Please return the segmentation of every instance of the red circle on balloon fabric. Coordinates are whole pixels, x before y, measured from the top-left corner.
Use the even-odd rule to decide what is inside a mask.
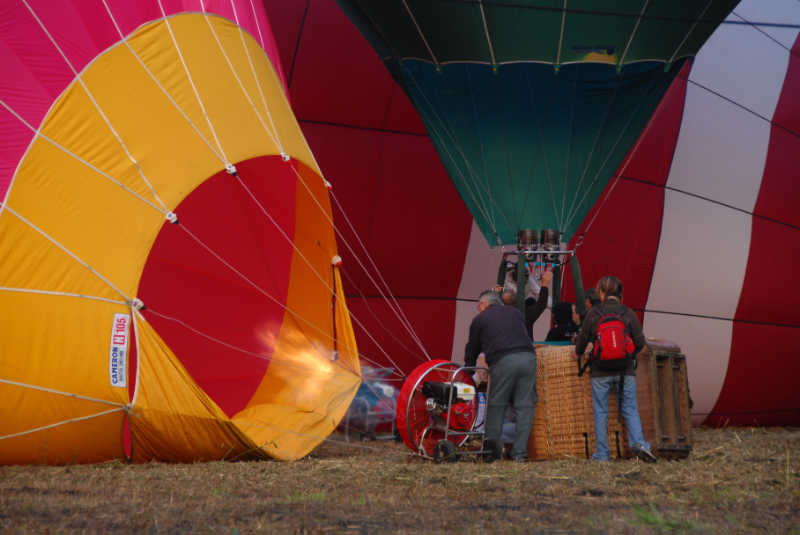
[[[244,409],[266,373],[282,321],[289,283],[295,219],[296,175],[291,166],[278,156],[264,156],[236,163],[237,177],[223,170],[210,177],[189,194],[174,211],[178,218],[177,224],[165,222],[150,251],[141,277],[138,296],[146,306],[142,313],[174,353],[197,384],[230,416]]]

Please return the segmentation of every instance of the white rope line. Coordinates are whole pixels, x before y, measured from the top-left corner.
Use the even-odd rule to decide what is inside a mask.
[[[333,340],[330,335],[282,303],[268,292],[249,279],[242,273],[224,259],[189,230],[184,224],[179,225],[186,233],[220,262],[260,293],[279,306],[294,317],[309,326],[316,331]],[[389,361],[396,367],[400,369],[397,365],[379,344],[363,326],[361,326],[369,337],[384,354]],[[357,318],[350,316],[357,321]]]
[[[258,19],[259,19],[258,14],[257,14],[252,0],[250,0],[251,11],[253,16],[259,38],[259,41],[262,49],[266,52],[266,48],[265,44]]]
[[[49,137],[43,134],[29,123],[25,119],[2,100],[0,98],[0,105],[15,117],[37,137],[43,139],[69,156],[110,181],[131,195],[144,203],[163,215],[166,215],[167,211],[157,206],[102,170],[75,154],[65,147]]]
[[[0,436],[0,440],[13,438],[35,433],[68,424],[75,423],[99,417],[117,412],[123,412],[129,410],[124,406],[119,408],[111,409],[98,413],[86,416],[65,420],[52,424],[20,432],[2,436]]]
[[[611,195],[616,186],[624,174],[627,167],[633,159],[637,151],[648,132],[654,122],[653,117],[648,122],[644,130],[637,140],[634,146],[626,158],[620,171],[614,178],[614,181],[595,212],[592,218],[583,231],[583,234],[587,234],[598,216],[604,205]]]
[[[278,232],[300,257],[330,293],[335,295],[335,290],[319,272],[298,247],[294,243],[292,239],[277,222],[244,182],[238,172],[234,177],[235,179],[262,213],[272,224]]]
[[[556,68],[560,67],[564,33],[565,31],[565,26],[567,11],[567,0],[564,0],[562,11],[562,16],[559,39],[556,62],[555,63]]]
[[[77,394],[59,390],[21,382],[0,378],[0,383],[16,386],[28,389],[35,390],[58,395],[66,397],[99,403],[116,407],[125,408],[127,404]]]
[[[565,186],[562,190],[562,196],[561,209],[558,216],[559,225],[562,232],[565,230],[563,223],[566,216],[566,207],[567,191],[566,182],[569,176],[569,167],[572,149],[572,143],[575,130],[575,117],[576,99],[573,94],[573,98],[570,99],[571,103],[570,108],[570,122],[569,141],[567,147],[567,156],[564,175],[565,179]],[[572,89],[574,93],[577,93],[577,88],[578,72],[579,66],[576,66]]]
[[[606,127],[619,91],[619,86],[615,87],[611,98],[605,111],[602,122],[595,134],[591,149],[586,158],[584,167],[577,185],[567,214],[567,219],[565,222],[565,229],[571,217],[569,217],[573,210],[580,191],[586,178],[589,167],[592,161],[599,142]],[[590,189],[591,185],[587,187],[587,191]]]
[[[212,123],[188,68],[179,45],[171,27],[171,25],[162,4],[162,0],[157,0],[166,26],[183,68],[199,106],[210,130],[224,162],[227,165],[229,161],[222,147]]]
[[[346,270],[342,270],[343,275],[347,280],[358,292],[365,306],[370,314],[377,320],[376,323],[405,351],[409,354],[413,355],[418,358],[421,358],[423,363],[424,362],[431,359],[416,352],[405,345],[403,341],[396,337],[392,331],[388,329],[384,323],[380,321],[377,315],[369,304],[368,299],[364,293],[348,273]]]
[[[581,206],[590,192],[595,183],[598,181],[600,174],[605,167],[615,150],[627,132],[643,103],[642,100],[636,107],[629,117],[625,125],[610,150],[606,152],[606,156],[594,177],[592,181],[586,189],[579,203],[574,206],[574,211],[571,207],[568,218],[566,222],[566,226],[569,226],[577,215]],[[650,87],[652,88],[654,82],[651,82]],[[576,199],[577,197],[577,190],[576,192]]]
[[[0,291],[27,293],[45,295],[81,298],[106,302],[121,305],[128,305],[128,302],[101,297],[75,293],[64,292],[25,288],[10,287],[0,286]]]
[[[107,0],[102,0],[107,12],[119,35],[121,40],[140,65],[173,106],[181,115],[200,138],[208,147],[217,159],[226,164],[224,156],[219,153],[202,133],[194,122],[189,117],[164,87],[154,74],[133,49],[129,42],[127,37],[122,32],[107,3]]]
[[[402,309],[392,295],[389,286],[382,277],[378,268],[364,245],[346,214],[340,204],[339,207],[355,236],[379,277],[385,286],[387,293],[394,301],[394,306],[388,299],[379,285],[375,282],[370,273],[361,261],[359,256],[339,230],[337,226],[320,203],[293,163],[292,168],[297,178],[304,187],[325,218],[332,226],[334,230],[348,249],[353,255],[356,261],[390,307],[397,317],[426,356],[430,359],[429,354],[425,348],[410,322],[405,315]],[[366,332],[367,330],[351,312],[350,314]],[[331,191],[331,195],[335,200],[335,197]]]
[[[234,78],[238,84],[245,98],[251,107],[257,119],[264,129],[270,140],[278,149],[281,154],[286,154],[279,142],[276,138],[277,132],[273,133],[266,124],[252,99],[244,86],[216,32],[207,13],[205,11],[205,7],[203,1],[201,0],[201,6],[203,10],[204,17],[211,32]],[[246,50],[246,44],[244,46],[249,60],[249,51]],[[256,83],[260,92],[261,89],[256,78]],[[266,112],[269,113],[268,107]],[[254,76],[256,72],[253,70]]]
[[[345,245],[368,278],[400,323],[406,330],[412,339],[422,351],[425,358],[429,360],[431,357],[404,311],[394,296],[386,280],[384,279],[380,270],[361,239],[352,223],[341,205],[335,195],[331,191],[331,197],[340,211],[361,248],[378,277],[383,286],[379,285],[372,276],[372,274],[362,262],[360,257],[336,226],[334,224],[334,229],[341,240]]]
[[[439,146],[443,148],[448,158],[457,172],[461,182],[464,186],[475,207],[490,226],[494,235],[498,236],[496,220],[492,208],[485,203],[489,200],[478,192],[475,183],[479,180],[473,177],[473,172],[471,166],[464,155],[461,155],[466,167],[468,179],[462,171],[456,159],[451,151],[440,130],[441,126],[430,123],[428,128],[431,132],[433,137],[439,141]],[[456,145],[455,140],[452,144]],[[432,108],[429,102],[428,106]],[[446,125],[444,128],[446,132]]]
[[[675,50],[666,63],[667,65],[671,65],[677,55],[696,27],[699,21],[704,18],[706,13],[711,6],[715,0],[709,0],[707,4],[699,16],[695,20],[689,30]]]
[[[275,137],[273,139],[269,129],[267,132],[274,144],[278,147],[281,154],[286,154],[278,132],[264,94],[260,79],[256,72],[254,64],[244,37],[244,31],[241,27],[236,9],[233,0],[231,0],[231,6],[233,10],[236,23],[238,27],[242,46],[245,52],[253,77]],[[255,112],[260,116],[253,103],[251,102]],[[233,67],[229,60],[229,65],[233,71]],[[218,44],[222,47],[221,42],[217,39]],[[266,125],[261,121],[262,124],[266,130]],[[240,85],[244,92],[244,87]]]
[[[11,213],[61,250],[114,290],[127,302],[132,300],[105,277],[80,258],[38,227],[18,213],[6,203],[6,210]]]
[[[496,62],[495,54],[492,43],[489,31],[484,9],[483,0],[479,0],[479,4],[483,26],[490,54],[492,65],[495,66]]]
[[[624,50],[617,64],[617,67],[620,68],[624,65],[624,60],[636,34],[646,11],[650,0],[645,0],[643,6],[637,19],[631,34],[627,42]]]
[[[465,66],[464,68],[468,81],[470,98],[473,109],[473,115],[476,127],[476,133],[480,141],[481,151],[481,161],[483,169],[483,181],[482,185],[487,195],[488,203],[489,208],[496,205],[492,190],[487,168],[484,147],[483,138],[481,135],[480,126],[482,122],[479,120],[477,103],[473,89],[472,78],[468,66]],[[475,173],[476,178],[476,182],[481,178],[481,174]]]
[[[555,194],[553,187],[553,182],[550,171],[549,164],[549,160],[543,146],[543,134],[541,128],[537,128],[537,132],[539,140],[540,149],[541,149],[544,161],[548,188],[550,192],[550,197],[553,209],[554,215],[556,215],[557,225],[563,231],[561,228],[562,219],[557,208]],[[566,190],[566,186],[562,189]]]
[[[293,241],[278,224],[237,174],[236,179],[257,206],[290,245],[333,296],[336,296],[335,289],[331,287],[313,265],[294,243]],[[397,366],[388,354],[355,315],[350,311],[351,319],[360,326],[369,337],[391,362],[393,365]],[[291,167],[302,183],[308,188],[292,164]]]
[[[476,199],[476,191],[473,191],[474,184],[477,180],[468,159],[461,149],[460,145],[443,120],[436,111],[436,109],[428,98],[411,70],[408,70],[411,80],[417,88],[429,111],[438,123],[438,126],[434,129],[432,121],[430,127],[434,132],[434,134],[440,141],[439,145],[444,148],[448,157],[458,171],[463,183],[467,188],[467,191],[478,209],[490,225],[495,235],[497,235],[497,227],[496,222],[493,216],[489,214],[489,207],[484,204],[484,199],[479,193]],[[444,140],[442,134],[437,130],[442,129],[448,136],[459,153],[466,166],[468,173],[473,184],[466,180]]]
[[[141,178],[147,186],[154,198],[161,206],[164,212],[168,211],[166,206],[156,192],[144,173],[139,162],[130,152],[127,146],[120,135],[114,127],[110,120],[97,101],[94,96],[85,83],[82,77],[75,68],[46,27],[29,4],[27,0],[22,0],[25,5],[57,51],[73,73],[74,77],[84,90],[94,107],[105,123],[134,167]]]
[[[431,57],[438,70],[439,63],[430,46],[421,29],[406,0],[402,0],[403,4],[417,31]]]
[[[270,361],[271,357],[262,354],[256,353],[224,341],[220,339],[205,333],[194,327],[182,320],[159,312],[149,306],[146,310],[150,313],[164,320],[176,323],[186,329],[210,341],[246,355],[266,361]]]
[[[227,342],[204,332],[196,328],[182,320],[156,311],[149,307],[146,310],[161,319],[175,323],[197,335],[209,341],[245,355],[268,362],[272,361],[274,357],[259,353],[254,352]],[[317,348],[310,338],[311,346],[316,348],[322,358],[346,372],[352,375],[352,371],[345,367],[338,361],[332,361],[326,354],[327,348],[323,351]],[[286,361],[281,361],[281,366],[298,371],[303,371],[307,370],[307,366]],[[334,342],[334,338],[320,330],[321,333],[327,338]],[[142,318],[144,322],[147,319]]]

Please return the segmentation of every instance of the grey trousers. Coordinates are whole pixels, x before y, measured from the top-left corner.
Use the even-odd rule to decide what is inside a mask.
[[[537,398],[536,387],[537,363],[535,354],[531,352],[521,352],[506,355],[489,368],[490,384],[487,407],[485,439],[500,440],[506,407],[513,402],[517,420],[515,437],[511,452],[512,459],[527,459],[527,445],[532,426]]]

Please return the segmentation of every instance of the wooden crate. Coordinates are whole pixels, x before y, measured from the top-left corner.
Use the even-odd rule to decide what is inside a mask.
[[[573,356],[574,346],[554,346],[542,345],[536,347],[538,364],[537,385],[538,401],[532,430],[529,440],[529,458],[537,460],[568,458],[589,458],[593,452],[595,443],[590,379],[587,372],[583,377],[577,377],[577,363]],[[679,347],[673,343],[661,340],[649,340],[648,345],[637,357],[637,402],[644,435],[656,455],[661,458],[678,459],[687,457],[691,450],[691,430],[686,360]],[[627,458],[632,455],[623,424],[619,421],[616,395],[611,395],[609,400],[608,437],[612,458]]]
[[[688,457],[692,448],[691,420],[686,357],[677,345],[670,341],[650,339],[647,347],[639,356],[639,367],[637,371],[637,397],[645,437],[658,457],[670,459],[680,459]]]

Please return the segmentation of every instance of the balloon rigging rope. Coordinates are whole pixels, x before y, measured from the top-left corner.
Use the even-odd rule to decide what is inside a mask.
[[[564,0],[562,12],[560,29],[558,46],[557,55],[555,66],[557,69],[560,65],[561,61],[561,55],[562,51],[566,20],[567,10],[567,0]]]
[[[126,39],[123,36],[123,40],[130,51],[137,59],[142,66],[148,73],[153,80],[178,110],[192,125],[195,131],[206,143],[216,156],[222,155],[221,161],[225,162],[226,157],[212,124],[198,93],[187,67],[183,61],[183,57],[165,14],[165,22],[170,32],[174,44],[184,66],[185,71],[195,93],[195,95],[211,130],[214,135],[214,138],[219,148],[219,153],[216,152],[202,135],[197,128],[186,115],[158,81],[149,69],[144,64],[139,57],[130,46]],[[166,206],[163,210],[158,208],[149,201],[145,199],[106,173],[102,171],[90,163],[84,160],[61,145],[35,129],[16,112],[2,101],[0,101],[0,105],[4,107],[21,122],[38,136],[44,139],[78,161],[106,178],[120,187],[124,190],[164,215],[166,215]],[[94,269],[71,252],[28,220],[19,214],[6,204],[5,203],[4,208],[8,208],[10,212],[24,222],[30,227],[50,241],[66,253],[91,272],[100,278],[109,286],[119,293],[127,302],[131,301],[128,297],[112,283],[107,279],[95,271]],[[294,316],[328,336],[325,332],[319,329],[310,322],[299,316],[298,314],[279,303],[278,304],[280,305]],[[120,35],[122,36],[121,31],[108,6],[104,0],[106,8]],[[105,115],[95,102],[95,106],[97,110],[105,120],[110,129],[113,131],[113,128]],[[149,182],[147,183],[157,200],[161,201],[153,189]],[[124,144],[119,136],[117,134],[117,138],[124,150],[126,150]],[[84,84],[84,88],[91,99],[91,94]],[[131,158],[132,163],[138,167],[137,162]],[[27,290],[33,293],[38,292],[35,290]],[[276,302],[278,302],[272,296],[268,296]],[[262,120],[262,124],[266,130],[266,126]],[[238,271],[234,269],[236,273],[242,276]],[[203,244],[203,245],[209,250],[211,249]],[[164,14],[163,7],[162,5],[162,14]],[[181,226],[188,231],[184,225]],[[46,27],[42,29],[46,32]],[[329,286],[329,291],[333,291]],[[196,236],[192,235],[197,241]],[[269,131],[267,128],[267,132],[269,135]],[[232,270],[232,266],[228,265]],[[380,346],[376,341],[376,345]],[[386,356],[391,361],[387,354]],[[393,362],[396,367],[397,365]]]
[[[704,17],[706,13],[711,6],[715,0],[709,0],[702,12],[698,17],[694,19],[692,24],[689,30],[675,50],[666,65],[671,65],[680,51],[684,44],[688,39],[693,32],[695,28],[698,24]]]
[[[297,169],[295,165],[290,166],[298,179],[318,207],[321,213],[329,223],[367,276],[403,326],[418,345],[424,354],[430,359],[430,355],[425,348],[413,327],[395,298],[380,271],[340,203],[331,189],[330,195],[338,207],[349,227],[384,286],[388,294],[383,294],[383,289],[379,286],[369,271],[362,262],[360,256],[354,249],[316,197]]]
[[[248,195],[259,208],[262,212],[301,258],[332,295],[336,295],[335,291],[320,274],[313,265],[299,249],[292,240],[278,224],[270,214],[259,201],[237,173],[235,176],[238,182]],[[360,321],[351,311],[350,316],[365,332],[392,364],[397,367],[397,365],[391,358],[385,350]],[[295,168],[295,174],[299,175]],[[240,276],[244,276],[237,271]],[[248,280],[251,284],[255,284]]]
[[[222,147],[210,118],[197,89],[184,58],[180,47],[176,39],[169,21],[162,4],[162,0],[157,0],[160,9],[167,29],[180,60],[181,64],[189,82],[199,106],[211,132],[220,154],[226,164],[229,162],[227,155]]]
[[[439,146],[443,148],[449,159],[458,170],[461,180],[474,203],[492,229],[493,233],[497,236],[497,226],[496,221],[485,201],[492,198],[488,191],[486,197],[476,194],[479,190],[477,176],[464,152],[458,140],[452,133],[443,118],[437,113],[435,108],[410,69],[406,69],[412,82],[416,87],[419,94],[427,107],[429,117],[433,118],[438,125],[435,129],[433,121],[429,121],[430,128],[439,140]],[[445,142],[443,137],[439,130],[443,130],[458,152],[467,169],[469,182],[465,177]],[[502,209],[499,209],[501,214],[509,225],[511,225]],[[493,205],[496,209],[500,207]]]
[[[123,301],[97,296],[83,294],[35,289],[28,288],[6,287],[0,286],[0,291],[4,291],[36,294],[69,297],[82,298],[106,302],[121,305],[127,305],[129,301]]]
[[[69,156],[107,179],[125,191],[163,215],[167,214],[166,210],[156,206],[151,202],[129,188],[119,181],[82,158],[35,128],[13,109],[2,100],[0,98],[0,105],[15,117],[36,136],[43,139]]]
[[[417,32],[429,53],[431,57],[434,64],[435,64],[438,70],[439,67],[439,63],[431,47],[421,29],[406,0],[402,0],[404,7],[415,27]]]
[[[483,0],[479,0],[479,5],[484,32],[487,42],[490,53],[491,61],[493,67],[497,65],[495,54],[488,27],[487,23],[484,9]]]
[[[280,140],[280,137],[265,97],[260,79],[257,74],[255,68],[250,52],[245,40],[244,31],[241,26],[234,2],[231,0],[230,4],[233,10],[236,23],[238,27],[240,39],[248,61],[253,78],[258,90],[263,105],[272,128],[272,132],[269,131],[261,118],[259,113],[240,81],[240,87],[247,97],[253,109],[267,133],[279,149],[281,155],[285,154],[285,150]],[[222,51],[226,58],[231,69],[235,73],[233,67],[221,43],[217,37],[216,32],[209,21],[208,23],[213,32]],[[208,22],[208,17],[206,14],[206,19]],[[205,11],[204,5],[202,10]],[[240,79],[236,76],[237,81]],[[274,132],[274,137],[271,133]]]
[[[259,22],[258,23],[259,17],[253,4],[253,0],[249,0],[250,5],[253,18],[259,37],[259,41],[262,49],[266,51],[267,48],[264,41]],[[233,0],[231,0],[231,4],[233,5]]]
[[[440,142],[439,144],[445,151],[449,159],[458,170],[462,180],[476,206],[481,212],[496,234],[497,226],[489,206],[485,204],[485,197],[475,194],[478,190],[478,175],[473,169],[469,161],[466,157],[458,140],[451,131],[442,116],[438,114],[435,107],[410,69],[406,68],[411,81],[415,85],[420,96],[427,107],[427,115],[435,120],[430,122],[431,126],[438,125],[433,129]],[[471,182],[467,181],[456,161],[444,140],[443,132],[448,137],[459,153],[466,167],[467,175]]]
[[[205,8],[201,0],[201,4],[207,24],[234,78],[238,84],[245,98],[251,107],[257,119],[262,126],[272,142],[278,149],[281,154],[286,154],[277,136],[277,129],[274,133],[266,124],[256,106],[242,82],[214,28],[207,13],[205,13]],[[250,62],[254,77],[256,77],[256,84],[260,92],[262,91],[256,75],[252,61]],[[242,33],[242,42],[249,61],[251,59],[248,51]],[[272,118],[265,101],[264,103],[265,107],[271,123]],[[275,128],[273,122],[272,127]]]
[[[130,152],[128,148],[115,128],[96,100],[93,94],[89,89],[82,78],[44,24],[29,4],[27,0],[22,0],[26,7],[30,12],[40,27],[72,72],[76,80],[81,86],[98,113],[117,141],[128,158],[134,166],[137,172],[149,189],[155,199],[161,206],[163,212],[167,211],[166,206],[155,191],[151,183],[145,175],[138,161]]]
[[[51,424],[31,429],[16,433],[0,436],[0,440],[12,438],[27,435],[46,430],[73,423],[76,423],[96,418],[117,412],[126,412],[130,409],[126,406],[120,406],[122,407],[107,410],[95,414],[64,420]]]
[[[583,230],[582,234],[587,234],[604,206],[606,202],[619,182],[620,178],[624,175],[625,171],[641,145],[642,140],[646,138],[648,132],[654,121],[652,117],[648,122],[644,130],[638,138],[634,146],[627,156],[619,172],[614,178],[613,182],[595,211],[592,218]]]
[[[481,152],[481,161],[483,170],[482,185],[487,194],[490,207],[495,203],[488,174],[488,171],[485,154],[485,144],[479,127],[475,129],[480,144]],[[478,119],[478,109],[473,89],[472,78],[467,65],[464,69],[467,76],[470,99],[472,106],[474,120],[476,125],[482,124]],[[476,182],[482,177],[476,173]],[[456,138],[452,134],[450,138]]]
[[[376,319],[376,323],[404,350],[409,354],[414,356],[424,362],[431,359],[430,358],[416,351],[411,349],[407,346],[390,330],[386,326],[383,322],[381,322],[377,315],[368,303],[368,299],[361,289],[351,277],[345,269],[342,272],[344,276],[351,285],[356,288],[365,306],[372,317]]]
[[[329,334],[318,327],[298,313],[285,305],[276,298],[248,278],[223,258],[195,235],[184,225],[180,224],[180,228],[186,232],[189,236],[205,249],[221,263],[263,295],[290,314],[295,318],[331,340],[335,340]],[[373,341],[386,357],[393,365],[397,366],[383,349],[378,342],[373,339]],[[367,332],[368,336],[372,336]]]
[[[572,211],[588,173],[589,167],[592,161],[599,142],[608,124],[611,113],[619,91],[619,84],[615,88],[606,108],[600,127],[596,129],[591,149],[586,158],[585,164],[573,196],[568,213],[567,219],[564,223],[564,227],[560,229],[563,233],[569,224],[570,219],[569,215]],[[591,184],[586,189],[586,193],[583,198],[591,191]],[[598,175],[596,173],[595,181]]]
[[[148,307],[146,310],[150,313],[164,320],[176,323],[191,332],[212,342],[248,356],[269,362],[273,360],[273,357],[255,352],[229,343],[208,334],[190,325],[184,321],[167,315]],[[289,369],[295,372],[302,373],[307,371],[308,367],[301,364],[296,364],[283,360],[279,363],[282,369]],[[352,376],[352,371],[347,368],[342,366],[334,361],[330,364],[336,364],[339,369]],[[334,340],[331,336],[321,331],[328,339]],[[326,360],[331,359],[327,355],[323,355]],[[363,355],[359,354],[358,356],[367,360]],[[143,322],[147,320],[142,317]],[[320,351],[321,356],[324,353]],[[137,317],[139,313],[137,310]]]
[[[6,203],[5,209],[11,213],[47,240],[53,244],[102,281],[119,294],[127,303],[132,300],[127,296],[109,280],[76,255],[70,251],[56,240],[17,212]]]
[[[143,61],[138,54],[134,51],[127,38],[122,32],[106,1],[108,0],[102,0],[107,12],[119,35],[121,40],[140,65],[173,106],[181,115],[198,136],[208,147],[217,159],[225,164],[225,157],[213,147],[211,143],[203,134],[195,123],[188,116],[180,106],[163,86],[147,65]]]
[[[639,15],[621,56],[617,63],[617,67],[620,68],[624,64],[624,60],[632,43],[647,10],[650,0],[646,0],[643,4]]]
[[[565,165],[565,178],[569,178],[569,165],[572,153],[573,143],[573,139],[575,132],[576,98],[578,82],[578,69],[581,67],[576,67],[572,87],[573,94],[570,105],[570,121],[569,140],[567,146],[567,157]],[[565,183],[562,188],[562,196],[561,209],[558,215],[558,224],[560,229],[565,229],[564,220],[566,216],[566,212],[567,188]]]
[[[114,407],[125,408],[127,405],[123,403],[101,399],[97,398],[64,391],[31,384],[0,378],[0,383],[11,385],[58,395],[92,402],[114,406]]]
[[[208,16],[205,12],[205,6],[201,0],[201,5],[204,13],[204,17],[215,40],[243,94],[253,110],[260,123],[271,140],[278,148],[282,155],[286,154],[277,136],[277,130],[274,125],[273,119],[268,107],[250,55],[246,45],[242,31],[240,26],[240,36],[254,77],[271,124],[275,132],[275,135],[265,123],[249,94],[245,88],[233,65]],[[272,223],[279,232],[287,241],[304,261],[321,282],[326,286],[331,293],[335,295],[334,291],[323,277],[319,273],[305,256],[285,233],[246,186],[237,175],[235,175],[239,182],[254,202],[258,205],[262,212]],[[351,311],[350,316],[365,332],[392,364],[399,369],[397,365],[388,354],[355,315]],[[177,50],[182,59],[179,46],[170,27],[170,34]],[[224,155],[224,151],[215,133],[214,135],[218,145],[220,146],[220,152]],[[200,103],[200,97],[192,81],[192,86]],[[191,83],[191,78],[184,62],[183,64]],[[228,266],[241,276],[243,275],[225,262]],[[238,16],[233,8],[236,19],[238,27]],[[206,114],[209,124],[213,131],[210,120]],[[311,323],[302,318],[306,324]],[[204,244],[203,245],[210,251],[209,247]],[[276,303],[277,300],[270,296]],[[214,254],[220,259],[219,255]],[[252,281],[247,280],[252,284]]]
[[[565,226],[569,226],[577,215],[581,206],[592,189],[599,179],[600,174],[608,162],[616,148],[622,140],[643,104],[645,100],[641,100],[634,110],[630,114],[624,128],[620,133],[610,150],[608,150],[606,156],[591,182],[586,189],[579,203],[576,206],[573,199],[574,211],[571,207]],[[656,80],[651,80],[648,91],[652,90]],[[576,200],[578,192],[576,190]]]

